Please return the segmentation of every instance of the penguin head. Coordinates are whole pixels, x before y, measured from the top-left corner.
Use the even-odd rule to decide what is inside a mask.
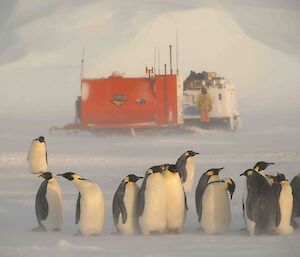
[[[229,191],[231,199],[232,199],[234,191],[235,191],[235,185],[234,181],[230,178],[228,178],[225,180],[227,183],[227,190]]]
[[[148,174],[146,175],[150,175],[156,173],[160,173],[164,171],[165,169],[166,171],[166,167],[163,165],[159,165],[157,166],[153,166],[149,169],[148,169],[146,173]]]
[[[253,175],[254,172],[257,172],[253,169],[248,169],[243,173],[239,175],[241,176],[245,176],[247,178]]]
[[[187,157],[192,157],[198,154],[200,154],[191,150],[188,151],[186,151],[185,154]]]
[[[67,173],[59,174],[56,176],[61,176],[69,180],[70,181],[71,181],[75,178],[80,178],[79,175],[75,174],[77,173],[69,172],[65,172]]]
[[[134,174],[129,174],[129,175],[125,177],[124,182],[126,183],[130,182],[134,182],[134,183],[138,181],[138,180],[143,178],[144,177],[139,177]]]
[[[272,185],[277,183],[276,176],[271,175],[267,174],[266,175],[267,179],[268,178]]]
[[[45,142],[45,138],[43,136],[39,136],[41,137],[37,138],[38,141],[42,143],[43,142]]]
[[[162,171],[167,170],[168,170],[169,166],[169,164],[165,163],[167,164],[164,164],[160,165],[160,166],[162,170]]]
[[[49,180],[53,177],[51,172],[44,172],[43,174],[39,175],[39,177],[43,177],[44,179],[48,181]]]
[[[225,168],[223,167],[219,168],[214,168],[210,169],[207,171],[206,172],[207,176],[209,176],[210,177],[216,175],[214,176],[218,176],[220,171]]]
[[[284,181],[288,181],[285,176],[285,175],[281,173],[277,173],[277,176],[275,177],[276,181],[278,184]]]
[[[274,163],[270,163],[262,161],[260,161],[256,163],[253,168],[255,170],[258,172],[259,172],[266,169],[268,166],[273,165],[274,165]]]

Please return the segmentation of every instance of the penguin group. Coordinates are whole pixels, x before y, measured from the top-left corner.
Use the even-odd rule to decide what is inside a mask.
[[[196,162],[195,158],[199,153],[189,150],[180,155],[175,164],[160,164],[149,167],[141,177],[131,173],[124,177],[121,181],[115,192],[112,203],[112,216],[117,233],[125,235],[141,234],[145,235],[171,233],[181,233],[184,229],[184,225],[188,209],[186,193],[191,192],[193,187],[196,170]],[[59,231],[62,227],[64,207],[62,191],[56,178],[58,176],[73,182],[78,192],[75,214],[75,222],[78,228],[78,233],[84,236],[91,235],[98,235],[102,233],[105,219],[105,202],[101,188],[95,183],[73,172],[67,172],[55,175],[47,170],[48,164],[45,138],[41,136],[33,140],[27,158],[31,174],[37,174],[44,179],[37,192],[35,202],[36,217],[39,225],[35,230],[42,231]],[[271,175],[266,173],[267,167],[275,164],[259,161],[251,168],[244,171],[240,176],[246,176],[242,203],[245,226],[250,236],[265,234],[292,234],[295,227],[300,227],[300,173],[289,183],[284,174]],[[225,234],[230,231],[231,219],[231,208],[230,201],[234,194],[236,185],[232,178],[228,177],[222,178],[220,174],[224,167],[210,168],[200,176],[195,192],[195,203],[199,226],[206,234]]]
[[[265,173],[268,166],[275,164],[261,161],[256,163],[252,169],[248,169],[239,176],[246,176],[243,198],[243,212],[246,228],[250,236],[264,234],[273,234],[273,233],[285,235],[292,234],[294,231],[294,227],[299,226],[299,220],[300,214],[299,207],[300,185],[300,178],[298,174],[292,181],[290,184],[284,174],[278,172],[276,176]]]
[[[62,227],[64,203],[63,202],[62,191],[55,176],[51,172],[47,171],[48,164],[45,138],[41,136],[38,138],[33,140],[29,150],[27,159],[30,171],[34,174],[37,174],[44,179],[37,192],[35,200],[35,212],[39,226],[33,230],[36,231],[59,231]],[[97,184],[87,179],[83,178],[77,174],[72,172],[68,172],[61,174],[56,174],[74,183],[78,191],[77,201],[75,215],[75,222],[78,227],[78,234],[85,235],[97,235],[101,233],[103,229],[105,212],[105,205],[102,191]]]

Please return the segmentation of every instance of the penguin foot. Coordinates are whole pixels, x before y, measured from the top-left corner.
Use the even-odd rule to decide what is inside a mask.
[[[201,231],[199,232],[204,232],[203,228],[202,227],[198,227],[197,230]]]
[[[115,231],[111,233],[111,235],[115,235],[120,236],[122,234],[118,231]]]
[[[46,232],[45,228],[41,226],[39,226],[37,227],[32,229],[33,232]]]
[[[270,230],[266,232],[266,235],[271,236],[275,236],[279,234],[277,232],[273,230]]]
[[[168,230],[167,233],[170,234],[179,234],[183,231],[180,229],[170,229],[172,230]]]
[[[79,230],[78,232],[73,235],[75,236],[83,236],[83,235]]]
[[[150,231],[150,233],[148,234],[153,235],[161,235],[165,233],[166,233],[165,229],[164,231]]]

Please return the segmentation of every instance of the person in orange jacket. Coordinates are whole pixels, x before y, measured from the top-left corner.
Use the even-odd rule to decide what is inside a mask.
[[[206,87],[202,87],[201,89],[201,93],[198,94],[196,101],[196,107],[199,112],[200,116],[201,123],[207,124],[210,122],[210,118],[209,114],[212,109],[212,98],[210,94],[207,91]]]

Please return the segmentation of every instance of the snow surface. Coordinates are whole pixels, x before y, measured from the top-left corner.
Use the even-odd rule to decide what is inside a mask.
[[[193,134],[141,136],[132,137],[120,136],[99,136],[87,133],[68,135],[61,133],[48,133],[49,122],[37,120],[25,123],[21,120],[5,120],[0,129],[0,251],[0,257],[15,257],[86,256],[146,256],[150,257],[171,256],[299,256],[300,246],[300,233],[297,229],[294,234],[289,236],[266,236],[250,237],[240,229],[244,227],[242,215],[241,200],[243,188],[243,179],[238,175],[258,161],[263,160],[277,163],[269,169],[270,173],[285,172],[289,180],[300,172],[299,127],[289,129],[276,127],[267,129],[257,128],[252,129],[244,128],[233,133],[217,131],[199,131]],[[168,162],[173,164],[181,153],[190,149],[200,152],[197,162],[196,182],[193,191],[187,194],[189,208],[184,233],[176,235],[144,236],[123,236],[115,235],[111,208],[113,195],[123,177],[132,172],[142,176],[149,166]],[[73,235],[78,231],[75,225],[75,209],[77,194],[75,186],[67,180],[57,178],[63,190],[65,208],[62,232],[31,232],[37,225],[34,208],[35,196],[42,179],[30,174],[27,168],[26,156],[32,139],[40,135],[45,135],[48,150],[49,170],[56,174],[68,171],[76,172],[98,183],[103,191],[106,203],[106,220],[103,234],[99,236],[85,237]],[[226,235],[210,236],[199,230],[194,201],[194,195],[196,184],[201,174],[209,168],[225,166],[220,177],[232,177],[236,184],[236,191],[231,202],[232,214],[231,232]]]

